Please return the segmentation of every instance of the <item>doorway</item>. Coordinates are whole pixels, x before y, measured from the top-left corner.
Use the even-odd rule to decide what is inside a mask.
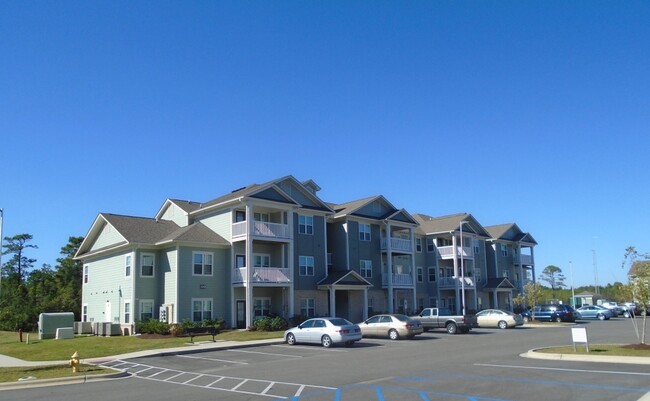
[[[239,329],[245,329],[246,327],[246,304],[245,300],[237,300],[236,303],[236,328]]]

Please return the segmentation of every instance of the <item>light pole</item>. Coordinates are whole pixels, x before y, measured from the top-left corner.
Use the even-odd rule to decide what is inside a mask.
[[[462,315],[466,315],[465,300],[465,287],[464,264],[463,233],[463,225],[469,222],[464,220],[460,222],[460,257],[461,279],[461,293],[462,311]]]
[[[2,247],[3,239],[2,235],[3,227],[3,210],[4,209],[0,208],[0,292],[1,294],[1,289],[2,269],[2,261],[1,263],[2,257]]]
[[[574,309],[575,307],[575,292],[573,278],[573,274],[572,263],[573,262],[569,261],[570,272],[571,278],[571,290],[572,294],[571,305]]]

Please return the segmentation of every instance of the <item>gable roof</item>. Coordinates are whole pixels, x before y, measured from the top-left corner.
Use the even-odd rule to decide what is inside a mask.
[[[335,211],[333,218],[339,218],[351,216],[355,216],[377,220],[390,220],[415,225],[419,223],[404,209],[397,209],[382,195],[376,195],[340,204],[329,203],[329,206]],[[360,210],[374,202],[381,202],[389,208],[388,212],[380,216],[370,216],[360,213]]]
[[[458,214],[436,217],[423,214],[415,214],[414,217],[419,224],[418,233],[426,235],[432,235],[460,231],[460,226],[462,221],[467,221],[468,223],[464,225],[463,231],[469,233],[473,233],[481,237],[489,238],[490,236],[483,226],[469,213],[458,213]]]
[[[359,274],[353,270],[349,270],[347,271],[333,271],[328,274],[329,275],[317,283],[319,289],[325,289],[332,286],[355,287],[363,288],[372,287],[372,284],[369,282]]]
[[[513,284],[507,279],[509,278],[502,277],[500,278],[492,278],[488,279],[484,287],[486,289],[513,289],[515,288]]]
[[[485,228],[489,233],[492,239],[499,240],[503,240],[515,242],[522,242],[529,243],[537,245],[537,243],[532,236],[528,233],[524,232],[514,223],[507,223],[498,225],[486,226]],[[513,235],[507,236],[505,235],[509,233],[512,233]]]
[[[231,245],[228,241],[218,234],[210,229],[202,223],[198,222],[188,226],[180,228],[155,243],[157,244],[161,244],[169,242],[178,242],[199,244],[212,245]]]

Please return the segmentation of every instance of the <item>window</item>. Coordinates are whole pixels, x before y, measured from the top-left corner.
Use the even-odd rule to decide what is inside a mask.
[[[505,270],[505,268],[502,273],[503,273],[503,277],[506,278],[510,277],[509,276],[509,274],[508,270]]]
[[[140,320],[143,321],[150,319],[153,319],[153,307],[154,303],[153,300],[141,300],[140,303]]]
[[[154,256],[151,254],[143,254],[142,256],[141,269],[141,276],[144,277],[154,277]]]
[[[436,267],[434,267],[430,266],[429,268],[428,266],[428,278],[429,282],[435,282],[436,280]]]
[[[367,278],[372,278],[372,261],[370,260],[360,260],[360,273],[362,277]]]
[[[313,276],[314,274],[314,257],[312,256],[299,256],[299,272],[300,276]]]
[[[270,221],[269,216],[269,214],[256,212],[255,214],[254,212],[254,221],[267,222],[269,222]]]
[[[313,233],[313,216],[309,216],[299,215],[299,234],[307,234],[312,235]]]
[[[421,267],[417,267],[416,270],[417,277],[417,281],[418,283],[422,283],[423,281],[423,268]]]
[[[508,256],[508,250],[506,245],[505,244],[501,244],[501,255],[504,256]]]
[[[374,300],[373,298],[369,298],[367,299],[368,311],[368,315],[370,316],[374,314]]]
[[[257,254],[255,255],[254,256],[254,267],[270,267],[270,255]]]
[[[475,255],[478,255],[479,253],[479,241],[477,240],[473,240],[474,252]]]
[[[235,222],[242,222],[246,220],[246,213],[243,211],[235,211]]]
[[[479,283],[482,281],[482,274],[481,269],[475,269],[475,274],[476,282]]]
[[[131,322],[131,305],[130,301],[125,301],[124,306],[124,323],[126,324],[130,324]]]
[[[254,310],[254,318],[257,319],[262,318],[270,314],[271,310],[271,298],[255,298],[253,302]]]
[[[132,260],[132,256],[130,255],[126,255],[125,260],[125,275],[126,277],[130,277],[131,273]]]
[[[308,299],[302,299],[300,300],[300,304],[301,316],[308,317],[308,318],[315,317],[315,300],[310,298]]]
[[[89,282],[89,267],[87,264],[83,269],[83,283],[86,284]]]
[[[201,299],[192,299],[192,310],[193,322],[201,322],[205,320],[212,320],[212,304],[213,302],[211,298],[205,298]]]
[[[364,241],[370,241],[371,239],[371,228],[369,224],[359,223],[359,240]]]
[[[246,267],[246,259],[245,255],[238,254],[237,256],[236,254],[236,267],[239,268]]]
[[[193,252],[193,275],[212,276],[213,272],[213,253]]]
[[[477,299],[477,309],[480,310],[482,309],[482,299],[483,298],[479,297]]]
[[[416,252],[421,253],[422,251],[422,239],[420,238],[415,238],[416,250]]]
[[[82,322],[87,322],[88,320],[88,305],[86,304],[84,304],[82,308]]]
[[[432,238],[427,238],[426,240],[427,252],[430,253],[431,253],[435,252],[435,248],[434,239]]]

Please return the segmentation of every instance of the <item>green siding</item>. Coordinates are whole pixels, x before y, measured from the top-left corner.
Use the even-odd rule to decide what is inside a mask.
[[[117,319],[121,319],[121,314],[124,300],[133,299],[132,277],[125,277],[125,255],[130,252],[123,252],[112,256],[88,260],[83,264],[89,268],[89,280],[87,284],[83,284],[82,304],[88,304],[88,321],[99,322],[105,321],[105,305],[107,301],[111,303],[111,307],[112,315],[109,320],[113,322]]]
[[[188,225],[188,218],[184,211],[177,206],[172,203],[165,211],[162,216],[161,219],[165,220],[169,220],[174,222],[181,227],[184,227]]]
[[[118,231],[113,228],[110,224],[105,223],[100,233],[97,237],[90,250],[93,251],[117,244],[125,242],[124,238],[120,235]]]
[[[226,210],[211,214],[201,217],[199,221],[218,234],[228,241],[231,241],[232,225],[233,220],[231,216],[232,214],[230,210]]]

